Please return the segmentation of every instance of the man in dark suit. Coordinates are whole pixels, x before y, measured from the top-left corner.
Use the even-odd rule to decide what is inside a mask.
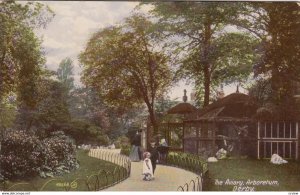
[[[150,159],[152,164],[153,170],[153,176],[156,168],[156,164],[159,156],[158,151],[156,146],[156,142],[155,141],[151,141],[150,143],[150,147],[148,149],[148,153],[149,151],[151,155]]]

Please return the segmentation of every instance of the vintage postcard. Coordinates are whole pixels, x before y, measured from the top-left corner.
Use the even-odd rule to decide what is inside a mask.
[[[5,0],[0,2],[0,190],[4,193],[22,192],[29,194],[33,192],[102,191],[107,192],[190,191],[249,192],[276,191],[298,194],[300,190],[300,51],[300,2],[180,1],[23,1]]]

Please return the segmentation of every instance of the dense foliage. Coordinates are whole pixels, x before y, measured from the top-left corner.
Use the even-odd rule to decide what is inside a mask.
[[[1,173],[4,177],[9,179],[20,178],[24,178],[37,175],[39,174],[43,177],[57,175],[67,172],[73,169],[78,168],[78,164],[75,157],[75,146],[70,139],[61,133],[57,132],[50,137],[43,140],[40,140],[37,136],[29,134],[23,131],[14,131],[8,133],[2,141],[1,146],[0,157]]]
[[[67,173],[71,170],[78,168],[79,166],[76,159],[76,147],[71,139],[67,136],[65,136],[63,132],[53,132],[51,137],[42,140],[42,149],[41,153],[42,155],[41,157],[42,165],[39,170],[39,173],[41,177],[56,175],[60,175],[67,172]]]
[[[17,132],[11,132],[2,140],[1,145],[0,161],[1,169],[1,173],[4,177],[8,178],[23,177],[37,175],[39,167],[41,167],[42,163],[40,158],[42,154],[40,150],[41,142],[37,137],[33,135],[29,135],[22,131]]]
[[[69,94],[72,89],[74,89],[74,83],[73,72],[73,68],[74,68],[72,63],[73,63],[71,59],[69,58],[65,58],[60,62],[59,67],[57,71],[57,76],[58,80],[62,83],[67,93],[66,95],[70,95]]]
[[[198,103],[204,106],[208,106],[213,91],[222,83],[237,83],[238,85],[246,79],[251,72],[252,64],[256,57],[254,51],[255,47],[258,43],[256,38],[248,33],[238,31],[232,27],[232,21],[238,17],[238,13],[239,7],[237,3],[213,2],[154,2],[154,7],[151,11],[152,15],[158,19],[156,25],[161,38],[175,55],[179,57],[176,64],[180,65],[177,73],[177,79],[187,78],[195,81],[195,87]]]
[[[298,113],[294,96],[296,85],[294,84],[300,81],[299,57],[300,39],[299,35],[300,31],[300,23],[299,19],[300,11],[300,6],[295,2],[285,3],[287,2],[257,2],[255,3],[244,3],[241,7],[241,14],[243,18],[237,25],[247,30],[260,39],[261,45],[255,52],[259,54],[260,57],[254,66],[254,74],[260,79],[262,75],[266,83],[269,83],[269,100],[264,102],[264,104],[269,103],[278,108],[277,111],[281,119],[295,119]],[[263,81],[258,78],[258,86]]]
[[[13,1],[4,1],[0,3],[0,54],[1,52],[0,61],[0,102],[4,95],[12,91],[16,91],[18,94],[18,99],[31,109],[35,106],[34,91],[36,87],[36,82],[40,74],[41,67],[45,61],[41,49],[41,42],[34,33],[34,29],[44,26],[51,20],[53,14],[49,8],[39,3],[28,3],[24,5],[18,4]]]
[[[75,119],[68,123],[69,124],[63,126],[62,129],[67,134],[71,136],[75,140],[77,145],[83,144],[102,145],[106,145],[110,144],[110,140],[109,138],[100,127],[93,124],[85,120]]]
[[[1,133],[4,133],[5,129],[11,127],[16,115],[16,106],[22,106],[24,110],[31,111],[35,108],[37,95],[36,97],[37,82],[41,74],[42,66],[45,60],[41,47],[41,40],[35,35],[34,30],[46,26],[53,16],[53,12],[46,6],[40,3],[30,2],[21,5],[13,1],[2,1],[0,4],[0,81],[0,104],[1,122],[0,129]],[[14,98],[13,102],[9,101]]]
[[[139,15],[134,15],[126,19],[124,25],[120,26],[115,26],[102,29],[94,34],[90,39],[86,47],[85,51],[80,54],[80,60],[84,67],[83,80],[85,84],[94,88],[99,93],[106,103],[117,107],[130,108],[145,102],[150,118],[151,123],[155,130],[156,125],[154,107],[155,98],[165,91],[170,84],[171,80],[171,71],[168,65],[168,59],[163,50],[159,50],[156,46],[157,43],[152,39],[151,32],[152,23],[146,17]]]
[[[123,135],[124,136],[120,136],[115,142],[115,144],[114,142],[116,148],[126,149],[130,148],[131,145],[130,142],[129,138]]]

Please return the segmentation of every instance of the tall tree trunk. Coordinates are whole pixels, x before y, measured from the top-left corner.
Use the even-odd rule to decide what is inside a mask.
[[[204,72],[204,100],[203,107],[207,107],[205,106],[209,105],[210,91],[211,77],[210,79],[209,65],[205,65]]]
[[[149,101],[145,101],[146,104],[148,109],[149,117],[151,125],[153,128],[153,135],[149,135],[152,134],[148,132],[147,135],[148,135],[152,136],[158,132],[158,127],[156,121],[155,113],[154,109],[154,105],[152,102],[152,105]]]
[[[148,108],[149,116],[151,124],[153,128],[153,133],[156,134],[158,130],[157,127],[156,119],[154,111],[153,106],[150,108]]]
[[[204,42],[202,58],[204,58],[201,60],[202,62],[204,74],[204,100],[203,107],[205,107],[209,104],[210,92],[211,79],[210,68],[209,57],[209,53],[211,42],[211,23],[209,19],[209,17],[205,25],[204,34]]]

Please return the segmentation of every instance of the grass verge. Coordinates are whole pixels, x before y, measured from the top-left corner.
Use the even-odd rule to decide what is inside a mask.
[[[300,162],[291,161],[287,164],[279,165],[270,164],[269,160],[240,159],[239,159],[234,159],[230,160],[220,160],[215,163],[208,163],[209,175],[209,180],[207,190],[212,191],[232,191],[241,187],[240,190],[245,190],[248,186],[248,190],[261,191],[300,191]]]
[[[107,172],[112,173],[117,166],[115,164],[88,156],[88,151],[78,150],[76,154],[80,165],[78,169],[64,175],[51,178],[42,178],[40,177],[30,178],[23,180],[7,181],[5,185],[6,185],[6,189],[13,191],[67,191],[65,190],[72,191],[87,191],[88,189],[86,182],[87,180],[92,189],[93,184],[95,183],[97,179],[94,175],[100,173],[100,184],[105,185],[113,180],[112,174],[108,174],[106,178],[104,171],[102,175],[101,170],[105,170]]]

